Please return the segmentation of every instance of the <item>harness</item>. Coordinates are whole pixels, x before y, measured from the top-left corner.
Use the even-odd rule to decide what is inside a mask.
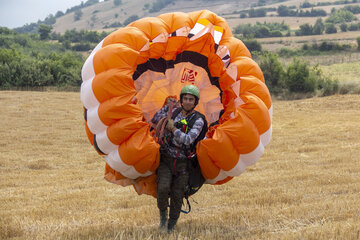
[[[193,113],[189,115],[185,118],[180,121],[175,123],[174,126],[179,129],[184,133],[186,134],[191,130],[197,119],[202,118],[204,122],[204,124],[202,130],[199,135],[195,140],[193,143],[188,146],[184,146],[181,150],[185,150],[183,151],[185,152],[187,157],[191,157],[191,156],[195,155],[195,151],[197,143],[204,138],[206,133],[208,130],[207,123],[206,119],[204,115],[196,111],[193,112]],[[171,117],[171,119],[175,120],[176,116],[182,111],[182,108],[176,108]],[[168,139],[167,139],[170,146],[174,147],[174,144]]]
[[[198,191],[205,181],[204,177],[202,176],[200,166],[197,159],[196,152],[196,146],[198,142],[204,138],[206,133],[208,130],[207,122],[205,116],[196,111],[185,118],[175,123],[174,126],[178,129],[187,134],[191,130],[197,119],[202,118],[204,122],[204,125],[199,135],[192,144],[188,146],[184,145],[180,148],[174,145],[171,140],[170,136],[162,136],[162,131],[159,135],[159,142],[161,146],[160,151],[163,154],[167,157],[173,159],[173,163],[169,162],[168,165],[170,169],[175,177],[179,174],[184,174],[189,173],[189,178],[188,183],[185,188],[184,197],[188,206],[188,211],[182,210],[180,211],[187,214],[191,211],[191,206],[189,201],[189,197]],[[184,151],[186,158],[186,169],[182,169],[181,171],[177,171],[176,164],[179,159],[180,151]],[[173,147],[177,148],[177,153],[175,158],[171,157],[168,151],[168,147]],[[175,120],[176,116],[181,112],[182,108],[176,108],[171,116],[171,119]],[[169,112],[168,117],[161,122],[162,127],[158,127],[162,130],[164,129],[164,126],[169,118],[171,112]]]

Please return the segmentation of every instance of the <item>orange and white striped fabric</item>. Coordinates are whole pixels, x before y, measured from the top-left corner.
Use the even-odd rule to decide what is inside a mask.
[[[195,84],[200,89],[200,100],[196,110],[204,114],[209,123],[216,121],[221,110],[226,110],[217,126],[210,128],[206,138],[197,144],[197,153],[202,172],[208,184],[222,184],[239,175],[249,166],[257,162],[271,138],[272,103],[270,94],[265,84],[263,75],[259,67],[252,59],[249,51],[241,41],[233,37],[230,29],[224,19],[209,11],[205,10],[189,13],[176,12],[164,14],[157,17],[143,18],[115,31],[98,44],[86,61],[82,70],[81,100],[84,106],[85,126],[87,135],[91,143],[99,153],[106,156],[105,180],[125,186],[133,184],[138,194],[145,193],[156,196],[155,172],[159,164],[159,146],[149,131],[151,118],[162,106],[167,96],[178,96],[182,87],[189,84]]]

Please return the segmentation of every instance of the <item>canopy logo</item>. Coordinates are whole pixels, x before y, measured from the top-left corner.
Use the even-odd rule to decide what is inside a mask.
[[[186,68],[184,68],[181,79],[181,83],[190,82],[192,84],[196,83],[195,82],[195,77],[196,77],[198,73],[196,71]]]

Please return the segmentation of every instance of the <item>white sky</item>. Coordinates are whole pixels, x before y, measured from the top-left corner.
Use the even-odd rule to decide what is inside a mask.
[[[39,20],[44,20],[50,13],[55,15],[57,11],[61,11],[65,13],[67,9],[77,5],[81,4],[82,1],[86,3],[86,0],[0,0],[0,26],[3,27],[13,28],[22,26],[27,23],[31,23],[36,22]]]

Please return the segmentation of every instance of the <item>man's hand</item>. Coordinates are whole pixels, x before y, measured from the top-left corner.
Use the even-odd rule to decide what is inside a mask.
[[[166,101],[166,105],[170,106],[173,105],[173,107],[176,103],[176,99],[174,98],[168,98]]]
[[[175,130],[174,121],[173,119],[169,119],[167,123],[166,128],[168,131],[173,132]]]

